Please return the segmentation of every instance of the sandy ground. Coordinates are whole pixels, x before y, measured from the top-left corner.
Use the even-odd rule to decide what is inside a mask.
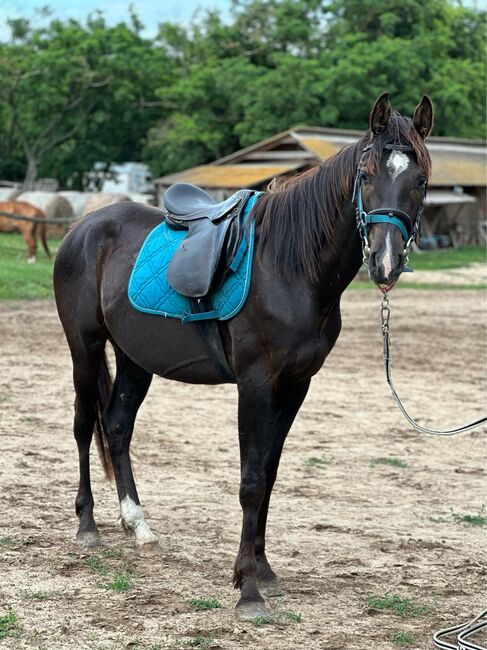
[[[485,284],[487,280],[487,265],[482,263],[475,263],[464,267],[453,269],[435,270],[429,271],[423,270],[403,275],[404,280],[409,283],[440,284],[451,286],[460,285],[466,285]]]
[[[324,369],[318,374],[287,442],[272,503],[268,533],[270,561],[287,589],[287,596],[267,602],[278,615],[271,624],[258,626],[237,621],[234,608],[238,596],[229,583],[240,532],[235,387],[192,387],[155,379],[140,413],[135,432],[134,465],[147,519],[160,537],[160,555],[141,555],[119,529],[115,487],[104,480],[95,451],[92,466],[97,520],[105,543],[100,551],[84,551],[73,543],[76,526],[74,499],[77,487],[77,456],[71,432],[73,398],[70,360],[53,302],[0,303],[0,617],[10,609],[16,614],[18,636],[0,639],[0,648],[78,649],[247,648],[269,649],[390,650],[399,646],[390,639],[400,630],[417,635],[410,648],[430,649],[432,631],[469,619],[482,609],[487,578],[484,563],[485,529],[461,523],[460,516],[479,514],[485,503],[485,434],[477,431],[452,438],[432,438],[410,430],[392,402],[383,377],[377,295],[374,291],[349,291],[343,299],[343,332]],[[396,384],[408,407],[427,425],[446,427],[483,415],[485,392],[485,294],[478,291],[401,291],[392,295],[392,341]],[[406,618],[367,607],[367,597],[397,594],[428,608],[422,615]],[[212,596],[220,601],[220,609],[195,612],[187,599]],[[128,576],[132,586],[121,593],[105,588],[118,572]],[[380,457],[397,457],[407,467],[373,464]]]

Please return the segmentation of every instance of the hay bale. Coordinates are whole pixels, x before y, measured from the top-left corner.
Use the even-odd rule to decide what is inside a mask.
[[[54,192],[28,191],[19,195],[16,200],[25,201],[44,211],[47,219],[69,220],[70,221],[74,220],[73,210],[68,200]],[[47,224],[47,233],[51,236],[63,236],[69,227],[69,224],[60,223],[59,226],[55,224]]]
[[[9,187],[0,187],[0,202],[13,200],[17,198],[18,195],[20,194],[21,190],[15,188]]]
[[[74,191],[62,191],[57,194],[66,199],[70,204],[73,210],[74,215],[75,219],[79,219],[85,214],[84,209],[86,202],[91,195],[92,194],[88,192]]]
[[[98,192],[100,193],[94,193],[89,196],[84,206],[83,214],[86,215],[103,207],[125,201],[131,201],[130,197],[124,194],[108,193]]]

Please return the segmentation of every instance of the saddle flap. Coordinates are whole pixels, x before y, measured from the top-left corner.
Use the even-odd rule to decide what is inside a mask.
[[[205,219],[192,222],[187,235],[175,252],[167,269],[166,278],[171,287],[184,296],[196,298],[200,298],[208,294],[219,260],[221,249],[231,222],[230,220],[221,222],[217,225],[210,223]]]

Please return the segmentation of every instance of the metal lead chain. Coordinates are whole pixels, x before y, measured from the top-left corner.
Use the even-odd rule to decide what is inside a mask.
[[[389,300],[387,294],[388,293],[384,293],[383,298],[381,304],[381,308],[380,312],[382,329],[383,334],[389,331],[389,323],[390,313]]]
[[[397,394],[392,378],[390,344],[389,330],[390,310],[389,301],[386,291],[383,296],[380,308],[381,323],[381,327],[383,339],[383,357],[387,383],[390,387],[393,397],[407,421],[417,430],[423,433],[438,435],[451,435],[477,428],[483,425],[487,422],[487,418],[485,417],[457,428],[445,431],[429,429],[420,425],[409,415]]]

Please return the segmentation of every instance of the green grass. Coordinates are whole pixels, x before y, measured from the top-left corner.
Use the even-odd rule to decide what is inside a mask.
[[[410,598],[397,595],[391,595],[387,594],[384,596],[368,596],[367,599],[366,604],[369,609],[384,611],[390,611],[396,615],[404,618],[409,617],[417,617],[427,613],[427,607],[424,605],[414,603]]]
[[[221,607],[221,605],[217,599],[213,597],[206,598],[191,598],[187,600],[188,604],[194,609],[200,611],[205,610],[216,609]]]
[[[466,514],[462,515],[453,511],[452,509],[451,513],[452,517],[455,523],[469,526],[486,527],[487,519],[485,515],[485,506],[476,515]]]
[[[205,636],[201,635],[198,635],[189,640],[189,647],[202,648],[207,648],[211,646],[214,640],[212,635]]]
[[[289,620],[287,621],[298,623],[302,621],[302,617],[301,613],[299,613],[287,610],[283,610],[285,611],[279,612],[279,617],[284,620]]]
[[[466,247],[454,249],[442,249],[429,251],[422,253],[416,253],[412,252],[410,256],[410,264],[414,270],[440,270],[464,267],[474,263],[486,263],[486,248],[481,247]]]
[[[416,635],[408,632],[405,630],[396,630],[391,634],[390,639],[395,644],[404,646],[405,645],[413,645],[416,641]]]
[[[53,297],[52,280],[53,258],[48,259],[43,250],[38,249],[37,262],[33,264],[28,264],[26,246],[21,236],[17,234],[0,233],[0,299],[44,299]],[[52,255],[57,250],[60,240],[49,240],[49,245]]]
[[[407,463],[397,458],[393,457],[376,457],[378,458],[373,458],[370,462],[371,465],[386,465],[401,468],[407,468]]]
[[[104,576],[108,575],[108,569],[103,563],[99,555],[95,554],[85,558],[85,564],[95,573],[99,575]]]
[[[10,537],[0,537],[0,546],[3,546],[16,545],[20,542],[14,538]]]
[[[285,621],[296,623],[302,622],[302,617],[301,613],[294,612],[289,610],[283,610],[281,611],[277,611],[265,616],[256,617],[250,621],[254,625],[258,627],[263,625],[276,624]]]
[[[15,614],[12,610],[9,610],[7,614],[3,616],[0,616],[0,640],[8,637],[20,636],[21,631],[17,624],[17,618]]]
[[[102,585],[105,589],[117,592],[121,592],[129,590],[133,587],[133,581],[128,574],[123,572],[120,572],[115,574],[113,578],[109,582]]]

